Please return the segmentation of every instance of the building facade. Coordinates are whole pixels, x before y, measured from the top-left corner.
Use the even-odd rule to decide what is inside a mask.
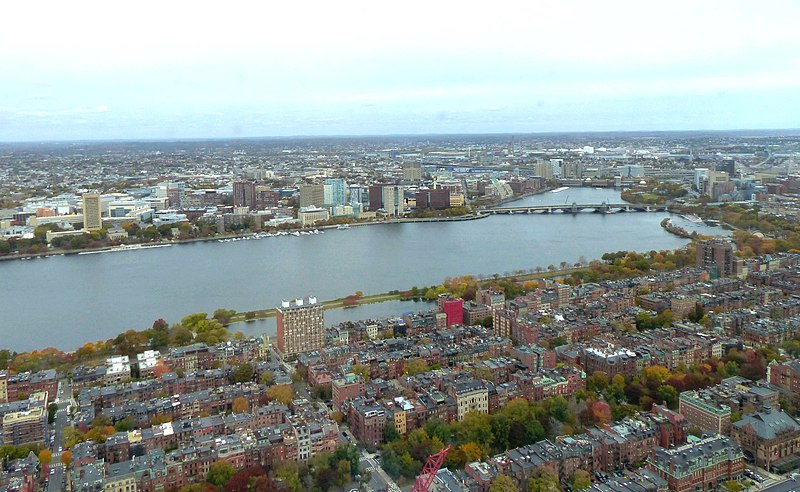
[[[84,193],[82,196],[82,202],[84,222],[84,229],[87,231],[97,231],[102,229],[102,211],[99,193]]]
[[[282,301],[281,305],[277,307],[277,349],[280,355],[285,359],[293,358],[300,353],[318,349],[324,347],[324,310],[322,305],[318,303],[316,297],[309,297],[305,299],[298,299],[291,301]]]

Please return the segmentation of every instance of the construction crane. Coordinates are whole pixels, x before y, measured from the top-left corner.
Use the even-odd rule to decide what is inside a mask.
[[[443,463],[445,458],[451,447],[448,446],[437,453],[430,455],[420,474],[415,481],[412,492],[429,492],[429,489]]]

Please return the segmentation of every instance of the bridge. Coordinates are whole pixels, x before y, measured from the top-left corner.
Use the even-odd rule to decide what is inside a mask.
[[[579,204],[575,203],[560,205],[548,205],[483,209],[480,213],[495,215],[506,214],[504,215],[519,214],[539,214],[562,213],[576,214],[583,212],[589,212],[605,214],[639,212],[664,212],[668,211],[668,205],[654,205],[623,203],[608,203],[604,202],[599,204]]]

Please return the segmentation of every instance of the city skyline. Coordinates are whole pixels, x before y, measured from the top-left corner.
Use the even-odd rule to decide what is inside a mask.
[[[444,1],[435,5],[409,4],[402,10],[382,10],[368,4],[322,5],[311,15],[300,6],[286,5],[221,11],[180,4],[124,11],[97,3],[77,9],[54,3],[45,18],[28,5],[13,5],[11,16],[20,20],[0,34],[0,62],[9,69],[0,85],[0,141],[220,138],[281,136],[718,130],[795,128],[800,102],[796,96],[800,83],[800,42],[791,25],[800,7],[790,2],[770,2],[767,8],[743,2],[676,3],[668,11],[647,11],[630,2],[596,5],[578,2],[557,6],[499,4],[493,9],[472,9]]]

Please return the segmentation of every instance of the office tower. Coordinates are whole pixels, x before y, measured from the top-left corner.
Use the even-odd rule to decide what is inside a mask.
[[[96,231],[102,229],[102,220],[100,198],[100,193],[84,193],[82,197],[83,205],[84,227],[85,231]]]
[[[300,185],[299,203],[299,207],[307,207],[314,206],[318,207],[324,205],[324,186],[321,184],[316,184],[312,185]]]
[[[292,301],[283,300],[277,308],[277,350],[284,360],[295,358],[297,354],[322,348],[325,340],[324,319],[324,310],[322,305],[318,303],[316,297],[309,297],[305,300],[300,298]]]
[[[253,210],[256,209],[256,187],[254,182],[250,181],[233,181],[233,203],[234,207],[248,207]]]
[[[402,165],[403,177],[403,182],[411,184],[417,184],[421,181],[422,177],[422,169],[420,163],[405,163]]]

